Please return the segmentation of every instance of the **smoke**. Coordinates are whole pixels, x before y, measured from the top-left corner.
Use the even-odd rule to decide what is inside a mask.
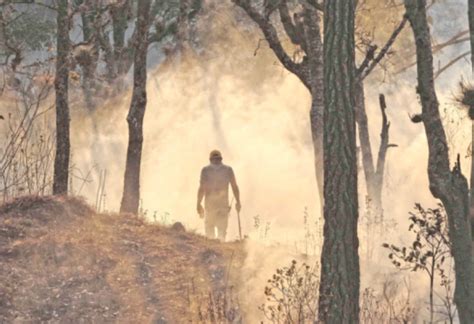
[[[316,233],[320,232],[321,216],[315,177],[309,120],[310,96],[299,80],[279,65],[265,42],[259,43],[260,36],[245,17],[224,9],[222,14],[209,16],[202,42],[209,45],[205,51],[188,50],[158,66],[152,63],[148,78],[148,101],[144,129],[145,135],[141,175],[141,207],[151,221],[180,221],[190,230],[203,234],[203,225],[196,212],[196,196],[200,171],[208,162],[208,154],[214,148],[222,151],[225,163],[233,167],[242,195],[242,229],[252,240],[247,244],[248,260],[242,272],[243,290],[248,292],[250,300],[262,300],[265,281],[277,267],[288,265],[293,255],[302,254],[297,245],[305,238],[305,210]],[[396,83],[381,83],[373,77],[366,83],[366,95],[373,154],[377,156],[382,121],[378,103],[378,93],[386,94],[390,124],[390,142],[399,145],[388,152],[383,200],[385,218],[395,224],[389,231],[375,235],[366,231],[366,227],[360,226],[361,250],[364,254],[370,239],[374,251],[371,258],[361,257],[362,286],[378,285],[386,274],[394,271],[380,245],[385,242],[409,242],[411,238],[408,233],[408,214],[416,201],[427,207],[433,207],[437,204],[430,194],[427,175],[427,143],[422,124],[413,124],[407,115],[421,112],[415,89],[416,77],[410,72],[398,77]],[[113,102],[106,102],[92,117],[78,108],[73,114],[73,162],[82,173],[92,170],[93,181],[84,187],[82,194],[92,202],[96,199],[99,170],[107,170],[105,193],[105,209],[118,210],[122,191],[126,149],[128,134],[126,120],[130,99],[129,92]],[[453,157],[461,152],[464,173],[468,176],[469,159],[466,154],[469,138],[470,125],[452,104],[452,96],[460,74],[451,73],[449,85],[438,90]],[[238,237],[236,213],[232,210],[227,237],[231,240]],[[365,214],[363,173],[359,174],[361,194],[361,220]],[[425,290],[414,299],[424,297]],[[263,246],[272,245],[271,251]],[[99,133],[94,133],[94,123]],[[81,180],[75,179],[76,187]]]

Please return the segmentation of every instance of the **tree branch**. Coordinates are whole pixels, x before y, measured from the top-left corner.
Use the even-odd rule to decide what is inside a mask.
[[[384,94],[379,94],[379,102],[382,115],[382,122],[381,141],[379,149],[377,164],[376,171],[376,175],[380,182],[380,183],[384,183],[382,181],[384,173],[384,169],[388,148],[393,147],[398,147],[394,144],[389,144],[389,130],[390,124],[387,117],[386,110],[387,108]]]
[[[279,60],[286,69],[295,74],[304,82],[305,78],[302,70],[301,64],[294,62],[286,52],[283,47],[278,37],[277,32],[274,26],[261,14],[254,8],[253,8],[248,0],[232,0],[235,4],[242,8],[249,16],[259,27],[262,31],[271,49],[272,49]]]
[[[321,4],[316,1],[318,0],[306,0],[306,2],[318,10],[322,12],[324,12],[324,3],[321,3]]]
[[[434,75],[434,79],[436,79],[444,72],[450,67],[456,63],[460,60],[471,54],[471,51],[468,51],[461,54],[452,60],[437,71],[436,72]]]
[[[283,26],[286,32],[286,33],[294,45],[301,45],[302,40],[300,34],[299,36],[296,27],[293,23],[288,7],[287,0],[281,0],[278,9],[279,9],[280,17]]]
[[[388,52],[405,26],[408,20],[407,16],[405,14],[399,25],[393,32],[389,39],[388,40],[385,45],[378,54],[372,61],[365,70],[361,70],[359,76],[362,80],[366,78],[379,63],[384,57]]]

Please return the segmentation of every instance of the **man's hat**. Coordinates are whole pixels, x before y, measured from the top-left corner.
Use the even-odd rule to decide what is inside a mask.
[[[222,159],[222,155],[220,151],[216,150],[214,150],[210,152],[210,154],[209,158],[212,159]]]

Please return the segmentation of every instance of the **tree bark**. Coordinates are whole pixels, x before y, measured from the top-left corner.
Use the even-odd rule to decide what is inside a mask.
[[[445,133],[440,116],[439,107],[434,85],[433,62],[430,33],[426,11],[426,0],[405,0],[406,14],[413,30],[416,46],[418,82],[417,90],[420,96],[422,108],[422,118],[428,142],[429,153],[428,166],[428,174],[430,185],[430,190],[435,198],[440,199],[446,209],[449,225],[449,235],[451,243],[451,250],[455,265],[455,276],[456,282],[454,296],[454,301],[457,305],[460,323],[474,323],[474,270],[471,249],[471,237],[469,213],[469,201],[468,184],[466,179],[461,172],[459,157],[452,171],[450,167],[448,147]]]
[[[358,212],[356,137],[355,108],[355,57],[354,26],[355,0],[333,0],[325,2],[324,27],[324,162],[324,238],[321,262],[321,277],[319,303],[319,320],[323,323],[359,323],[359,302],[360,274],[358,248],[359,244],[357,232]]]
[[[470,39],[471,55],[471,59],[472,65],[471,66],[473,73],[474,71],[474,0],[469,0],[468,3],[468,15],[469,25]]]
[[[356,104],[356,117],[358,128],[358,134],[362,158],[362,162],[367,190],[367,194],[370,200],[372,209],[379,211],[381,208],[381,193],[377,192],[375,181],[375,169],[372,152],[369,133],[368,120],[365,104],[364,84],[362,80],[357,80],[355,90],[356,98],[355,96]]]
[[[396,147],[397,145],[393,144],[389,144],[389,132],[390,124],[387,117],[386,110],[387,108],[384,94],[379,94],[379,103],[381,111],[382,117],[382,123],[381,132],[380,136],[381,140],[379,148],[376,169],[374,179],[375,186],[374,191],[374,196],[375,204],[376,208],[379,208],[379,214],[380,220],[383,226],[383,213],[382,194],[384,179],[384,175],[386,160],[387,152],[390,147]]]
[[[471,222],[474,222],[474,121],[471,126],[471,153],[470,186],[470,212]],[[469,27],[470,37],[471,59],[471,71],[474,77],[474,0],[468,0],[468,11]]]
[[[126,54],[127,49],[125,45],[125,36],[128,26],[128,20],[129,2],[125,0],[123,3],[119,3],[111,12],[112,19],[113,33],[114,62],[117,64],[116,69],[117,75],[121,77],[128,72],[128,64],[125,64],[127,52]]]
[[[148,45],[149,21],[149,13],[151,0],[139,0],[136,27],[137,34],[135,46],[134,63],[134,79],[132,99],[130,109],[127,118],[129,133],[129,138],[125,170],[124,184],[124,188],[120,211],[136,214],[138,213],[140,198],[140,173],[143,138],[143,123],[147,100],[146,84],[147,78],[147,71],[146,66]]]
[[[69,70],[68,57],[70,50],[69,28],[70,22],[68,11],[69,5],[69,0],[59,0],[58,4],[57,23],[58,32],[57,33],[57,55],[56,66],[55,87],[56,97],[55,101],[56,105],[56,150],[54,166],[53,194],[58,195],[67,195],[68,191],[69,168],[70,150],[70,122],[68,100],[68,88]]]
[[[81,13],[82,29],[84,42],[88,44],[91,48],[91,49],[79,63],[83,71],[82,86],[85,104],[90,111],[94,111],[95,105],[94,91],[96,90],[97,84],[95,80],[95,74],[99,58],[99,44],[96,35],[98,33],[96,17],[97,15],[97,4],[90,0],[83,0],[80,4],[86,6],[86,11]]]
[[[318,187],[319,198],[321,209],[321,216],[323,213],[324,198],[323,189],[324,180],[323,163],[323,121],[324,99],[323,43],[320,28],[320,14],[315,10],[307,10],[305,13],[305,19],[308,23],[304,31],[305,39],[307,39],[307,44],[308,52],[312,53],[308,56],[309,70],[307,73],[311,76],[309,81],[312,100],[310,112],[310,121],[313,145],[314,153],[314,164],[316,175],[316,180]]]

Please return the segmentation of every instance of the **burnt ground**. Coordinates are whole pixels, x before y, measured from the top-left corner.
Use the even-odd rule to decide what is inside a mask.
[[[25,197],[0,206],[0,323],[159,323],[238,322],[239,312],[238,303],[231,292],[244,258],[242,243],[221,243],[187,232],[179,226],[167,227],[150,224],[132,215],[97,214],[81,200],[76,198],[44,197]]]

